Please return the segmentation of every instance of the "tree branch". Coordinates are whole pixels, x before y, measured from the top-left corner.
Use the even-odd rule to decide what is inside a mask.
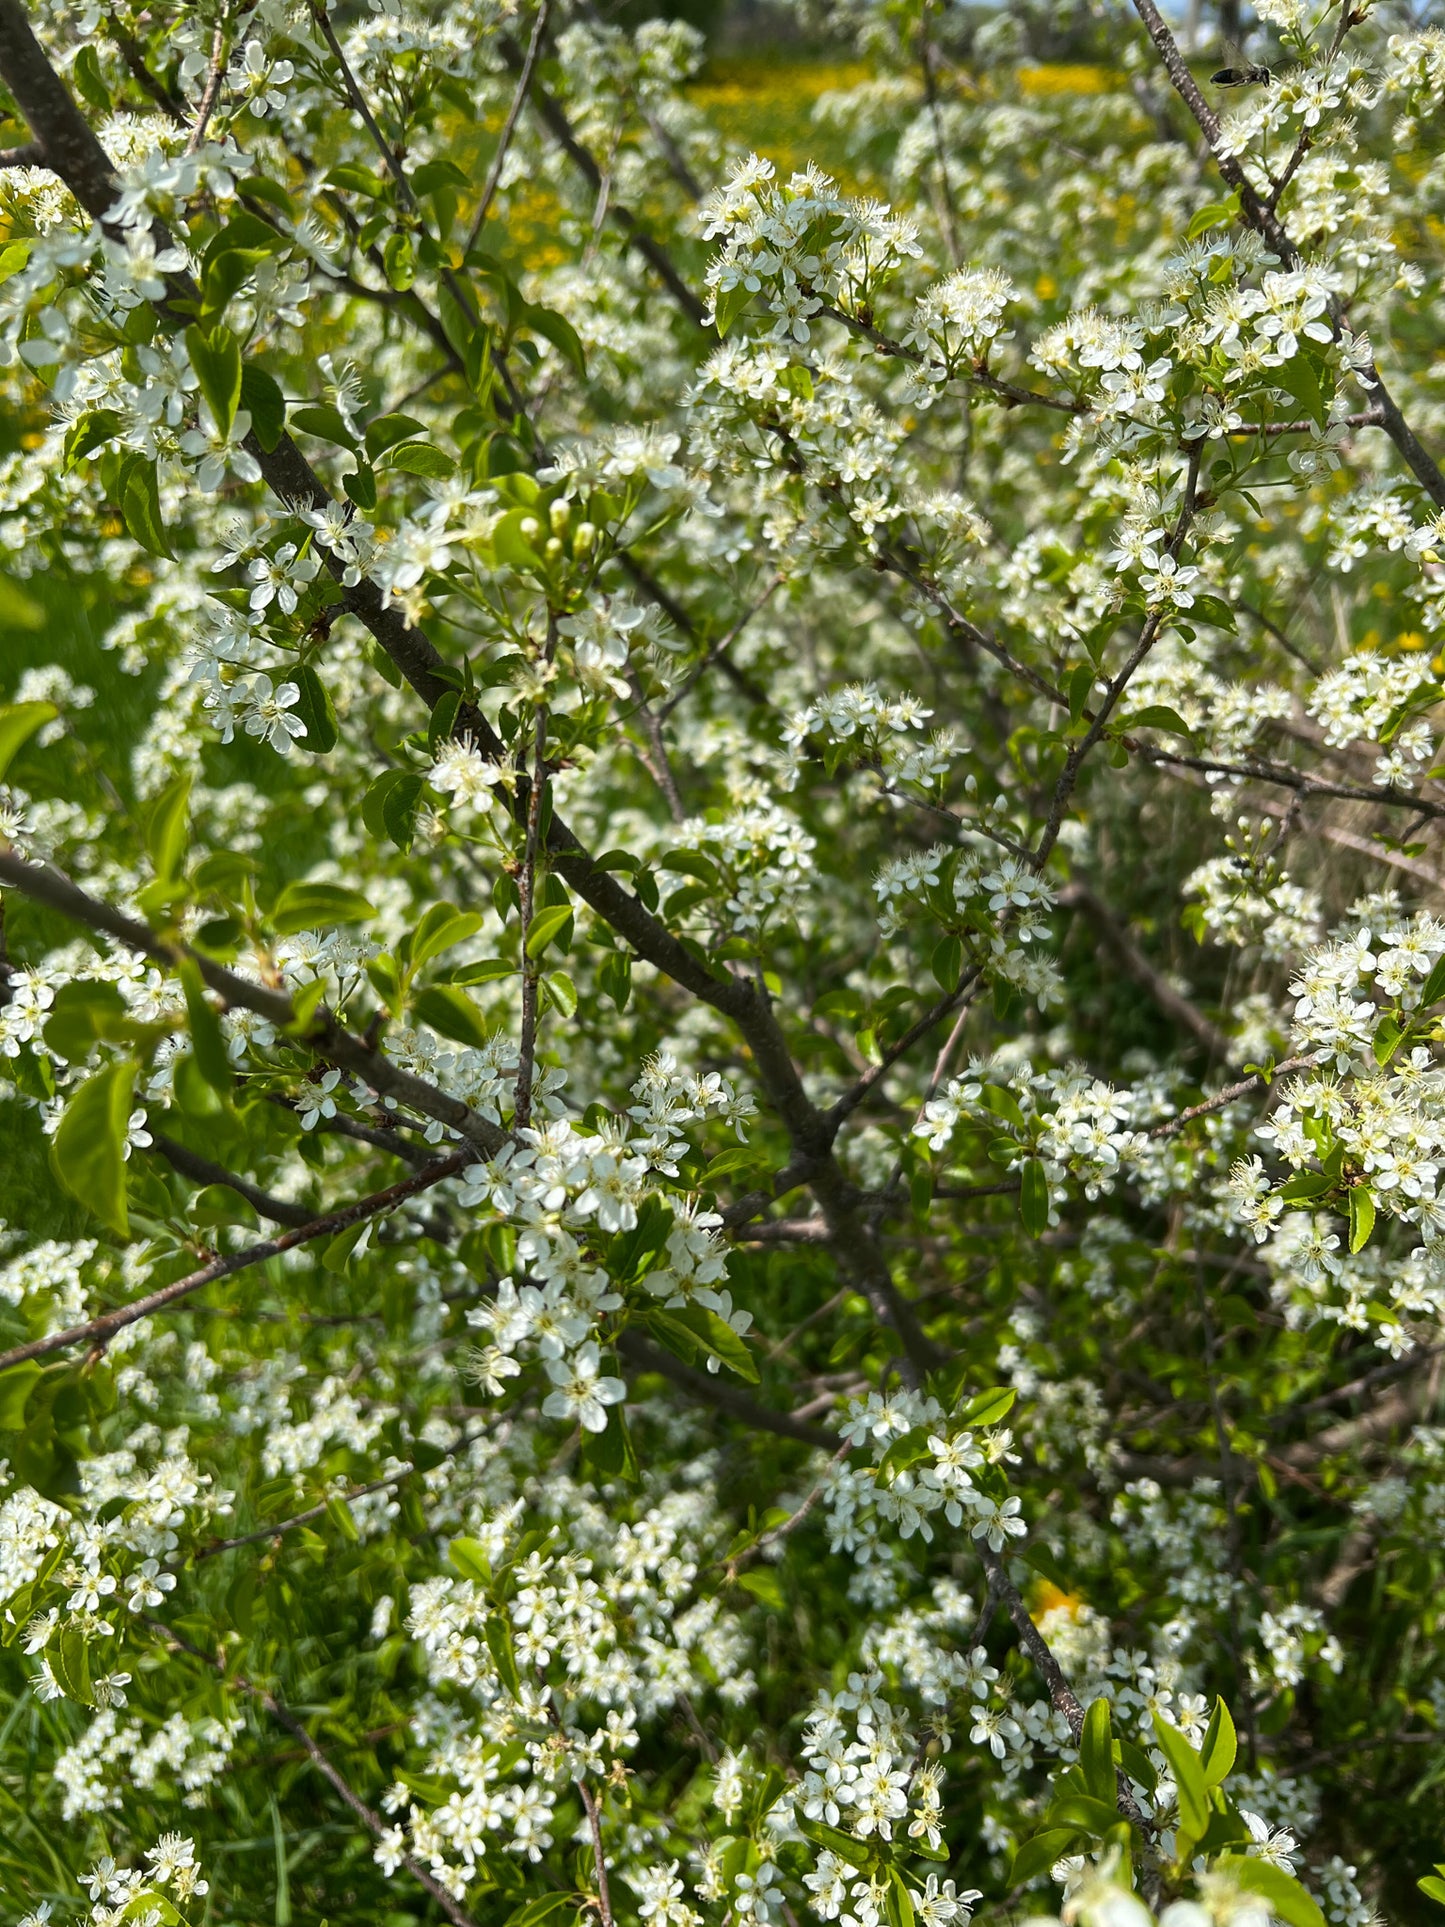
[[[1140,949],[1124,925],[1086,883],[1075,881],[1061,888],[1057,900],[1061,907],[1081,910],[1130,977],[1147,991],[1162,1011],[1195,1039],[1210,1057],[1228,1062],[1234,1047],[1233,1041],[1173,986]]]
[[[307,1222],[279,1236],[216,1259],[200,1269],[137,1300],[71,1328],[31,1341],[0,1355],[0,1371],[78,1344],[105,1345],[117,1332],[179,1302],[209,1284],[316,1239],[332,1235],[385,1212],[461,1171],[471,1154],[462,1150],[385,1190]]]

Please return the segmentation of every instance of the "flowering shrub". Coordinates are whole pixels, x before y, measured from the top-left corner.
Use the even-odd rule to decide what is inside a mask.
[[[1445,758],[1445,428],[1438,376],[1445,25],[1406,0],[1260,0],[1248,85],[1222,93],[1150,0],[1073,8],[1075,68],[1039,70],[1061,10],[837,0],[809,17],[857,55],[804,129],[834,170],[730,153],[690,27],[608,25],[585,0],[0,4],[0,627],[0,1890],[15,1922],[450,1921],[456,1926],[966,1927],[971,1918],[1108,1927],[1364,1927],[1445,1901],[1445,1666],[1438,1641],[1445,1322]]]

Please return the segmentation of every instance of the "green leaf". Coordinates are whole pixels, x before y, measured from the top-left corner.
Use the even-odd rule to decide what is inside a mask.
[[[1096,1797],[1091,1794],[1073,1793],[1052,1804],[1045,1817],[1048,1826],[1070,1826],[1098,1838],[1104,1837],[1120,1820],[1115,1801]],[[1111,1748],[1109,1769],[1110,1789],[1113,1793],[1112,1752]]]
[[[273,452],[278,445],[285,430],[286,405],[283,393],[279,385],[271,375],[253,363],[246,363],[241,372],[240,404],[251,415],[251,430],[264,452]]]
[[[1295,1877],[1273,1864],[1253,1856],[1222,1855],[1214,1864],[1214,1870],[1229,1874],[1240,1887],[1263,1898],[1273,1913],[1292,1927],[1325,1927],[1325,1917],[1316,1901]]]
[[[770,1609],[780,1612],[786,1610],[786,1599],[779,1579],[775,1571],[766,1567],[745,1572],[738,1576],[737,1583]]]
[[[294,712],[305,725],[306,733],[300,745],[311,754],[327,754],[334,748],[338,739],[337,719],[330,695],[311,663],[301,662],[291,671],[289,679],[295,683],[299,693]]]
[[[292,426],[309,435],[352,451],[356,451],[357,443],[340,412],[333,404],[307,404],[291,410],[289,418]]]
[[[239,344],[229,329],[219,325],[207,333],[196,324],[185,330],[187,352],[201,390],[222,438],[228,437],[240,402],[242,386],[242,360]]]
[[[1270,372],[1270,379],[1294,398],[1314,421],[1321,426],[1325,423],[1328,406],[1312,358],[1301,345],[1298,352]]]
[[[626,1008],[631,992],[631,957],[626,951],[610,951],[603,958],[598,968],[598,985],[603,994],[609,997],[619,1012]]]
[[[1025,1228],[1031,1237],[1039,1238],[1048,1227],[1050,1203],[1048,1182],[1043,1161],[1037,1158],[1030,1158],[1024,1162],[1021,1173],[1020,1214]]]
[[[409,959],[412,968],[417,969],[446,950],[469,939],[481,928],[484,920],[479,912],[464,912],[449,904],[439,903],[432,906],[425,912],[412,935]]]
[[[999,1117],[1019,1132],[1025,1131],[1025,1122],[1017,1100],[1013,1093],[1004,1087],[986,1083],[981,1089],[979,1101],[980,1105],[991,1114]]]
[[[1423,985],[1420,993],[1419,1008],[1423,1009],[1445,997],[1445,954],[1441,955],[1432,968]]]
[[[1199,1758],[1181,1731],[1156,1712],[1152,1721],[1157,1743],[1164,1754],[1176,1783],[1182,1831],[1193,1840],[1198,1840],[1207,1829],[1212,1811],[1207,1788]],[[1186,1857],[1186,1848],[1181,1844],[1179,1852],[1181,1858]]]
[[[147,816],[145,830],[146,847],[157,877],[164,880],[171,880],[182,868],[189,835],[188,805],[192,779],[188,772],[175,777],[154,799]]]
[[[125,1175],[125,1153],[136,1065],[120,1060],[105,1067],[81,1085],[67,1103],[52,1145],[52,1162],[63,1186],[112,1230],[123,1238],[129,1235]]]
[[[1117,1801],[1111,1710],[1108,1700],[1100,1696],[1092,1702],[1086,1712],[1080,1742],[1080,1762],[1090,1794],[1116,1811]]]
[[[86,412],[75,419],[66,432],[63,447],[64,466],[68,469],[74,467],[77,462],[114,438],[124,425],[122,416],[114,409],[99,409]]]
[[[1200,1756],[1201,1768],[1206,1786],[1211,1788],[1222,1784],[1233,1767],[1237,1754],[1237,1735],[1229,1710],[1222,1698],[1217,1698],[1201,1748]]]
[[[698,1179],[698,1188],[714,1188],[721,1179],[744,1173],[754,1173],[766,1165],[765,1155],[752,1147],[739,1145],[730,1148],[710,1160]]]
[[[581,1457],[584,1470],[589,1477],[604,1480],[620,1480],[633,1487],[641,1483],[641,1472],[623,1409],[619,1404],[608,1410],[605,1428],[600,1432],[583,1432],[581,1442]]]
[[[535,913],[528,926],[525,945],[527,956],[538,958],[560,934],[574,913],[570,905],[552,905]]]
[[[915,1927],[915,1913],[912,1895],[897,1864],[888,1868],[889,1887],[885,1905],[889,1927]]]
[[[1323,1196],[1332,1190],[1335,1182],[1328,1174],[1321,1172],[1300,1172],[1287,1181],[1278,1194],[1283,1201],[1288,1203],[1307,1202]]]
[[[3,778],[13,757],[35,732],[45,724],[56,719],[60,712],[52,702],[34,701],[15,704],[0,705],[0,778]]]
[[[970,1399],[956,1415],[957,1424],[969,1428],[986,1427],[1000,1423],[1012,1408],[1017,1396],[1015,1389],[1010,1387],[995,1387],[982,1391]]]
[[[875,1478],[878,1483],[891,1484],[899,1473],[932,1456],[928,1442],[934,1428],[929,1425],[919,1425],[904,1434],[890,1445],[876,1469]]]
[[[1009,1887],[1019,1887],[1051,1869],[1059,1860],[1072,1852],[1081,1836],[1076,1828],[1047,1828],[1022,1845],[1015,1856],[1009,1876]]]
[[[322,1267],[334,1275],[343,1275],[347,1273],[353,1252],[371,1227],[371,1221],[367,1220],[347,1227],[328,1240],[321,1256]]]
[[[715,324],[720,337],[725,337],[735,321],[746,309],[752,300],[752,293],[743,281],[739,281],[735,286],[716,295],[714,303]]]
[[[414,832],[415,817],[425,785],[425,779],[415,772],[402,769],[391,769],[383,772],[372,784],[363,799],[362,812],[364,825],[375,838],[384,836],[404,850],[409,850]]]
[[[1361,1251],[1368,1242],[1374,1227],[1376,1214],[1373,1194],[1367,1185],[1358,1184],[1350,1189],[1348,1196],[1349,1222],[1349,1248],[1352,1254]]]
[[[464,1535],[451,1540],[448,1551],[450,1561],[462,1577],[484,1586],[491,1585],[492,1569],[484,1547],[479,1541]]]
[[[1396,1054],[1403,1039],[1408,1034],[1409,1024],[1395,1010],[1386,1010],[1376,1025],[1372,1041],[1372,1051],[1376,1062],[1382,1068],[1386,1067]]]
[[[459,985],[480,984],[499,980],[516,974],[516,965],[502,958],[488,958],[454,970],[446,980]]]
[[[0,284],[14,276],[28,263],[33,246],[33,238],[21,237],[12,239],[0,246]]]
[[[827,1825],[813,1820],[801,1813],[795,1813],[795,1823],[805,1838],[862,1871],[872,1868],[876,1857],[875,1851],[866,1843]]]
[[[393,230],[388,236],[383,248],[383,269],[390,288],[404,292],[414,284],[416,268],[416,252],[411,235],[403,230]]]
[[[1192,739],[1193,732],[1175,710],[1165,705],[1152,704],[1129,716],[1120,723],[1120,727],[1127,730],[1146,727],[1158,729]]]
[[[90,1666],[89,1645],[80,1629],[73,1624],[65,1627],[46,1649],[45,1656],[49,1662],[52,1674],[68,1699],[89,1707],[95,1706]]]
[[[358,462],[357,466],[342,478],[343,490],[350,501],[368,515],[377,508],[378,492],[375,472],[369,463]]]
[[[1186,239],[1192,241],[1202,234],[1217,226],[1226,225],[1234,219],[1238,212],[1237,197],[1222,202],[1209,204],[1196,210],[1189,223],[1186,232]]]
[[[95,46],[87,42],[80,47],[72,64],[71,75],[77,89],[90,107],[103,117],[109,116],[113,110],[113,104],[106,86]]]
[[[541,981],[548,997],[565,1021],[569,1021],[575,1016],[578,1005],[578,995],[574,981],[567,973],[558,971],[547,974]]]
[[[462,989],[450,982],[432,984],[424,988],[413,1002],[415,1016],[442,1035],[478,1049],[485,1048],[491,1040],[482,1012]]]
[[[547,340],[559,351],[581,379],[586,377],[585,352],[581,340],[572,324],[559,312],[533,304],[528,304],[523,313],[521,325]]]
[[[355,1516],[345,1498],[338,1495],[330,1498],[326,1501],[327,1515],[342,1537],[348,1544],[356,1544],[360,1542],[360,1535]]]
[[[35,1361],[26,1361],[11,1368],[0,1377],[0,1431],[15,1432],[22,1430],[25,1423],[25,1405],[35,1385],[43,1375],[43,1368]]]
[[[42,1028],[47,1047],[71,1064],[78,1064],[86,1058],[97,1041],[119,1039],[127,1034],[130,1013],[116,984],[90,979],[78,978],[58,988],[52,1008]]]
[[[1143,1787],[1152,1798],[1158,1783],[1158,1775],[1147,1754],[1127,1740],[1117,1740],[1115,1745],[1120,1763],[1130,1780]]]
[[[375,906],[359,892],[339,885],[323,882],[294,882],[283,889],[270,914],[270,923],[278,935],[287,935],[311,928],[324,928],[340,924],[368,922],[376,916]]]
[[[520,1694],[520,1680],[509,1622],[500,1614],[492,1614],[485,1623],[486,1642],[503,1684],[514,1699]]]
[[[160,515],[156,461],[138,452],[125,457],[117,477],[118,505],[126,528],[136,542],[148,552],[172,560],[176,559]]]
[[[701,1362],[714,1355],[746,1382],[759,1383],[759,1375],[746,1342],[715,1311],[696,1305],[647,1313],[648,1324],[670,1349],[687,1362]]]
[[[457,465],[453,457],[434,445],[426,443],[406,442],[389,452],[378,464],[381,469],[391,472],[407,473],[430,479],[443,479],[454,473]]]
[[[193,1055],[196,1067],[207,1084],[221,1093],[229,1092],[233,1083],[233,1073],[218,1015],[207,996],[198,965],[192,957],[184,957],[178,967],[186,1002]]]
[[[1445,1880],[1437,1875],[1428,1875],[1419,1879],[1416,1884],[1419,1890],[1428,1897],[1445,1906]]]
[[[945,992],[952,993],[957,986],[962,969],[963,949],[961,940],[956,936],[949,935],[942,938],[934,947],[930,962],[930,968],[935,980]]]
[[[1074,668],[1068,677],[1066,688],[1071,721],[1080,722],[1096,681],[1096,670],[1091,663],[1080,663]]]
[[[538,1927],[552,1915],[565,1908],[575,1908],[579,1906],[578,1896],[571,1891],[549,1893],[537,1896],[525,1902],[513,1910],[506,1918],[505,1927]]]
[[[453,736],[461,701],[460,693],[449,689],[438,701],[432,712],[428,727],[428,747],[434,758],[442,746]]]
[[[382,175],[367,169],[359,164],[347,162],[334,167],[326,177],[326,184],[371,198],[380,198],[386,195],[388,184]]]
[[[426,433],[426,424],[404,413],[394,412],[377,417],[367,424],[365,431],[365,442],[368,455],[375,460],[400,443]]]

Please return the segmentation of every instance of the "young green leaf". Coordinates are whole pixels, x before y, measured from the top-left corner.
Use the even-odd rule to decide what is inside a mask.
[[[46,701],[33,701],[21,703],[0,705],[0,778],[3,778],[14,756],[30,737],[45,724],[56,719],[60,713],[54,704]]]
[[[336,713],[330,695],[316,670],[310,663],[302,662],[295,665],[289,672],[289,680],[295,683],[298,691],[295,713],[305,726],[306,734],[300,740],[300,747],[310,754],[326,754],[336,747],[338,732]]]
[[[129,1234],[125,1172],[125,1156],[136,1066],[128,1061],[117,1061],[99,1071],[78,1088],[65,1107],[52,1147],[52,1160],[58,1177],[67,1190],[122,1238]]]
[[[1031,1157],[1022,1165],[1020,1189],[1020,1213],[1025,1229],[1032,1238],[1040,1237],[1048,1228],[1050,1212],[1049,1186],[1043,1160]]]
[[[543,909],[534,914],[528,927],[525,946],[528,956],[538,958],[560,934],[574,914],[570,905],[555,905]]]
[[[1152,1721],[1156,1742],[1165,1756],[1178,1790],[1178,1802],[1182,1833],[1196,1842],[1208,1828],[1211,1812],[1208,1790],[1199,1757],[1181,1731],[1160,1714],[1155,1712]],[[1182,1843],[1179,1849],[1181,1859],[1186,1857],[1186,1849]]]
[[[1233,1767],[1237,1754],[1237,1736],[1229,1710],[1222,1697],[1217,1699],[1201,1748],[1200,1756],[1201,1768],[1206,1786],[1215,1787],[1223,1782]]]
[[[297,882],[284,887],[270,914],[271,927],[282,936],[313,928],[323,929],[340,924],[369,922],[376,915],[375,906],[359,892],[344,886],[321,882]]]
[[[1086,1712],[1080,1740],[1080,1762],[1090,1793],[1098,1800],[1115,1808],[1117,1796],[1110,1703],[1101,1696],[1092,1702]]]
[[[171,560],[175,559],[169,536],[162,521],[159,501],[156,460],[137,451],[125,458],[118,475],[117,484],[118,504],[125,527],[136,542],[149,553]]]
[[[1215,1869],[1230,1876],[1245,1891],[1259,1896],[1266,1901],[1272,1913],[1290,1927],[1325,1927],[1325,1917],[1318,1904],[1296,1877],[1274,1864],[1252,1856],[1225,1854],[1214,1862]]]
[[[162,789],[153,802],[147,815],[145,833],[147,849],[157,877],[165,881],[173,878],[182,868],[189,835],[188,807],[192,780],[189,772],[183,772]]]
[[[239,344],[228,328],[219,325],[208,332],[193,324],[184,331],[188,356],[221,438],[228,439],[240,401],[242,389],[242,361]]]
[[[196,1066],[206,1083],[219,1092],[229,1092],[234,1082],[232,1067],[218,1014],[208,998],[198,965],[193,958],[184,957],[178,967],[186,1003],[193,1055]]]

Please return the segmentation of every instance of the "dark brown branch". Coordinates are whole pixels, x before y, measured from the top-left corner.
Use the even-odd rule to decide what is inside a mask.
[[[730,1415],[752,1429],[765,1431],[810,1446],[831,1450],[836,1449],[837,1435],[761,1404],[720,1378],[694,1368],[650,1343],[637,1331],[624,1331],[618,1339],[618,1349],[639,1371],[654,1372],[672,1381],[694,1398]]]
[[[380,1840],[390,1831],[381,1817],[365,1804],[313,1738],[301,1720],[270,1691],[237,1674],[228,1671],[226,1660],[219,1655],[208,1655],[164,1623],[148,1618],[146,1622],[167,1644],[214,1669],[224,1677],[231,1688],[255,1700],[270,1716],[299,1742],[309,1759],[375,1839]],[[410,1854],[401,1855],[401,1864],[435,1901],[455,1927],[477,1927],[474,1920],[440,1881]]]
[[[627,208],[613,201],[608,204],[608,214],[631,248],[646,260],[688,319],[698,328],[706,326],[706,306],[682,279],[664,248],[646,232],[634,214]],[[534,85],[533,94],[538,112],[556,141],[583,176],[595,197],[602,191],[602,174],[594,157],[578,139],[562,106],[544,87]],[[498,44],[506,64],[520,77],[526,63],[522,50],[509,35],[500,34]]]
[[[1300,251],[1272,208],[1262,201],[1238,157],[1222,151],[1220,120],[1204,98],[1154,0],[1132,0],[1170,80],[1189,109],[1213,155],[1220,174],[1237,193],[1242,217],[1276,252],[1287,270],[1300,266]],[[1408,425],[1372,359],[1362,370],[1363,379],[1376,390],[1383,426],[1405,462],[1437,507],[1445,507],[1445,476]],[[1330,298],[1331,319],[1337,335],[1344,329],[1344,311],[1337,297]]]
[[[501,175],[530,86],[544,38],[549,8],[549,0],[540,0],[532,32],[510,106],[501,131],[480,199],[467,235],[466,252],[477,242],[499,185]]]
[[[143,1297],[76,1326],[32,1341],[0,1355],[0,1372],[30,1360],[80,1344],[103,1346],[119,1331],[177,1303],[214,1282],[318,1238],[330,1236],[389,1210],[462,1170],[472,1154],[464,1150],[387,1189],[241,1251],[215,1259],[206,1266]]]
[[[1195,1119],[1218,1111],[1258,1090],[1267,1088],[1277,1078],[1297,1070],[1313,1068],[1317,1060],[1313,1055],[1306,1054],[1286,1059],[1274,1067],[1267,1077],[1263,1072],[1254,1073],[1177,1114],[1174,1118],[1152,1128],[1149,1134],[1154,1139],[1166,1139],[1175,1135]]]
[[[1082,911],[1127,974],[1146,991],[1164,1013],[1196,1039],[1210,1057],[1227,1062],[1233,1046],[1231,1041],[1210,1019],[1171,985],[1135,942],[1127,929],[1087,884],[1076,881],[1059,890],[1058,905]]]
[[[1391,787],[1367,787],[1319,780],[1285,766],[1255,759],[1245,763],[1226,762],[1169,751],[1139,741],[1134,748],[1143,759],[1163,766],[1185,768],[1208,774],[1232,775],[1290,789],[1301,797],[1321,797],[1370,803],[1413,811],[1431,819],[1445,819],[1445,803],[1431,801],[1414,792],[1401,791]]]
[[[293,1227],[309,1224],[315,1215],[309,1208],[274,1197],[239,1175],[193,1151],[153,1128],[150,1132],[152,1149],[163,1158],[180,1174],[203,1186],[223,1186],[238,1194],[261,1216],[274,1222]]]
[[[83,891],[61,872],[48,864],[27,862],[9,847],[0,844],[0,884],[9,884],[24,894],[166,966],[173,967],[183,958],[194,960],[205,982],[230,1007],[250,1008],[283,1031],[294,1025],[294,1010],[287,996],[241,977],[177,942],[165,941],[149,928]],[[402,1070],[341,1026],[324,1006],[320,1006],[304,1040],[312,1051],[364,1079],[373,1089],[458,1131],[491,1155],[509,1140],[506,1132],[423,1079]]]

